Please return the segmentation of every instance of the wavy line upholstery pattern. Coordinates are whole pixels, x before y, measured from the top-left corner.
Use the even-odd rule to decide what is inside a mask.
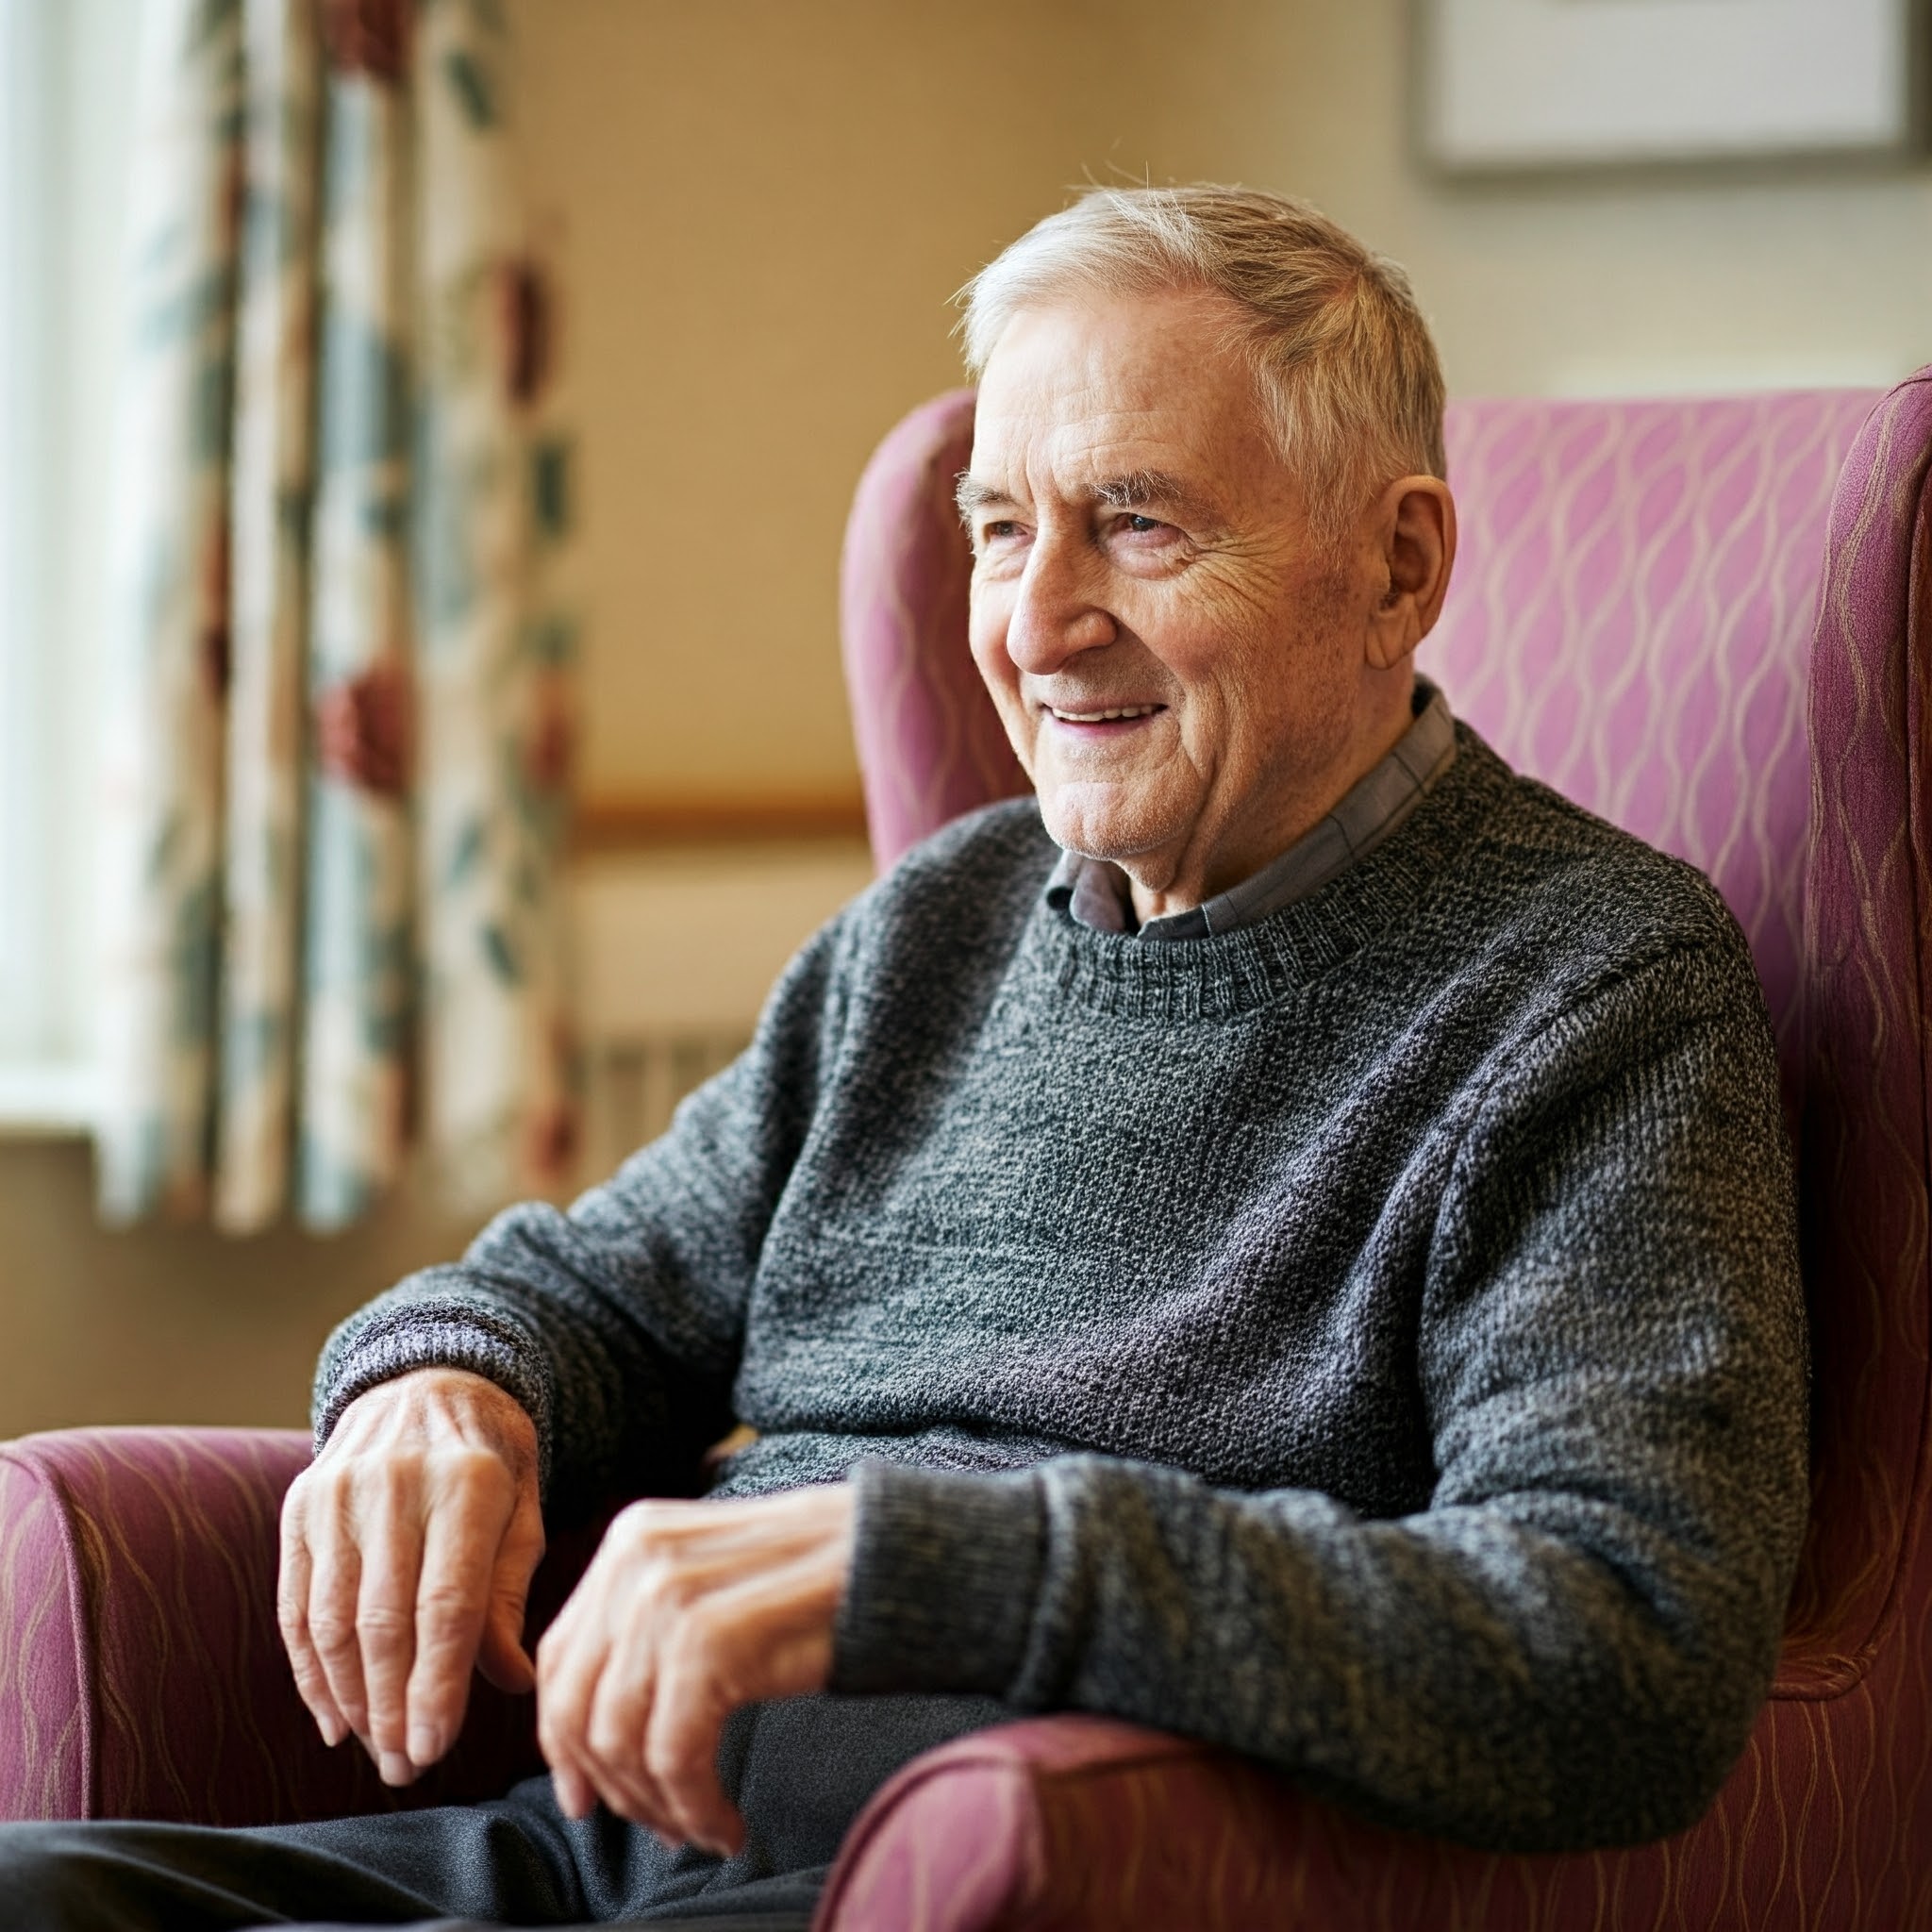
[[[69,1585],[74,1567],[64,1518],[54,1494],[8,1456],[0,1458],[0,1735],[9,1742],[0,1753],[0,1816],[58,1818],[86,1815],[92,1742],[80,1681],[87,1656],[83,1623]]]
[[[1449,604],[1421,659],[1471,723],[1517,766],[1712,875],[1749,935],[1782,1041],[1795,1037],[1807,802],[1806,668],[1833,483],[1874,395],[1847,391],[1682,403],[1475,402],[1452,406],[1446,429],[1460,521],[1460,552]],[[953,480],[971,457],[973,391],[957,390],[918,408],[886,437],[862,475],[847,527],[842,583],[845,663],[879,869],[956,815],[1027,788],[964,645],[970,555],[952,507]]]
[[[1460,512],[1460,551],[1451,598],[1419,661],[1450,693],[1456,709],[1519,768],[1711,875],[1750,936],[1761,980],[1794,1075],[1808,765],[1805,713],[1807,660],[1834,482],[1875,396],[1856,391],[1780,394],[1690,403],[1480,402],[1453,408],[1447,426],[1450,466]]]
[[[1928,1487],[1927,1125],[1927,975],[1932,967],[1932,805],[1924,761],[1932,728],[1924,712],[1932,662],[1932,370],[1895,390],[1868,425],[1840,478],[1814,651],[1810,698],[1812,843],[1806,887],[1807,1091],[1802,1185],[1814,1348],[1815,1478],[1809,1539],[1791,1617],[1795,1640],[1830,1669],[1855,1672],[1870,1658],[1908,1599],[1920,1628],[1932,1622],[1932,1571],[1908,1581]],[[1932,1679],[1920,1678],[1913,1702],[1924,1718]]]
[[[529,1701],[509,1699],[478,1681],[461,1744],[445,1766],[402,1794],[384,1788],[358,1746],[327,1751],[298,1700],[275,1622],[275,1581],[280,1497],[310,1455],[306,1433],[246,1430],[88,1429],[28,1437],[0,1447],[0,1818],[139,1817],[225,1824],[283,1822],[492,1795],[539,1767]],[[541,1628],[588,1556],[588,1533],[556,1539],[533,1601],[533,1625]]]

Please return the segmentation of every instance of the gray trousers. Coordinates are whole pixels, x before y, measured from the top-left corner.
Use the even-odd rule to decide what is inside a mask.
[[[792,1700],[741,1712],[728,1728],[718,1758],[722,1782],[746,1820],[747,1844],[728,1861],[660,1841],[602,1810],[578,1823],[558,1811],[548,1777],[531,1779],[492,1803],[272,1827],[235,1829],[136,1822],[0,1824],[0,1924],[9,1932],[222,1932],[258,1925],[497,1924],[538,1926],[625,1924],[701,1927],[707,1932],[804,1932],[841,1840],[868,1797],[900,1765],[945,1739],[1011,1715],[989,1699],[892,1698]]]

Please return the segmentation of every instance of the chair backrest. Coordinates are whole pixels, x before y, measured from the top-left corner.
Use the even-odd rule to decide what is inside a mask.
[[[1793,1126],[1800,1126],[1817,1390],[1812,1531],[1792,1615],[1792,1641],[1814,1671],[1855,1670],[1896,1606],[1921,1496],[1927,1389],[1924,918],[1932,920],[1932,806],[1920,796],[1917,753],[1927,560],[1923,498],[1932,438],[1932,372],[1891,392],[1839,391],[1674,402],[1472,402],[1451,406],[1447,438],[1463,538],[1449,602],[1420,659],[1463,716],[1514,765],[1709,874],[1747,933],[1773,1013]],[[919,408],[887,438],[861,480],[848,529],[843,583],[846,667],[875,856],[881,868],[956,814],[1026,788],[965,648],[968,557],[950,497],[971,451],[972,392],[957,391]]]

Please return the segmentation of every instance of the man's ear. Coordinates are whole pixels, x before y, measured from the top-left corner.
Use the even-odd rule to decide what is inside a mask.
[[[1371,613],[1367,647],[1368,661],[1377,669],[1393,669],[1415,649],[1436,624],[1449,582],[1457,545],[1457,521],[1453,497],[1446,483],[1431,475],[1409,475],[1388,486],[1370,515],[1386,590]]]

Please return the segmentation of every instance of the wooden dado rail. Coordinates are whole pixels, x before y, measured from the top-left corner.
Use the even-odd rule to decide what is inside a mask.
[[[603,854],[693,843],[758,843],[865,838],[866,826],[862,795],[856,785],[849,789],[814,792],[704,796],[608,796],[585,799],[575,808],[570,848],[576,854]]]

